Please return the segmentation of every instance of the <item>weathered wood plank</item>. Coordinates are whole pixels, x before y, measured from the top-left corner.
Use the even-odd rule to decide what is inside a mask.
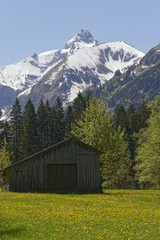
[[[69,141],[61,145],[60,147],[52,148],[47,151],[42,152],[42,154],[36,154],[28,160],[22,162],[18,164],[13,166],[8,170],[9,174],[10,188],[11,191],[34,191],[32,190],[41,191],[48,191],[47,185],[48,183],[48,173],[52,179],[51,172],[48,172],[48,166],[52,166],[59,165],[57,170],[61,168],[60,177],[56,176],[56,167],[53,167],[53,179],[59,179],[60,182],[64,184],[65,182],[72,185],[72,181],[66,180],[65,178],[74,178],[74,182],[76,185],[75,189],[81,192],[99,192],[100,190],[99,162],[99,155],[97,151],[79,142],[72,140],[74,141]],[[76,166],[76,168],[68,167],[70,166]],[[76,181],[75,179],[76,175]]]

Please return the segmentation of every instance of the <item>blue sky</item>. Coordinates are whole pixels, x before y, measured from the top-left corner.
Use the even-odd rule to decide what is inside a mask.
[[[105,42],[124,41],[145,53],[160,42],[160,32],[159,28],[160,22],[160,16],[159,12],[160,8],[160,0],[133,0],[135,1],[124,0],[53,0],[0,0],[0,66],[6,65],[17,62],[35,53],[38,54],[45,51],[64,48],[66,42],[75,35],[83,28],[89,30],[95,39],[101,42]]]

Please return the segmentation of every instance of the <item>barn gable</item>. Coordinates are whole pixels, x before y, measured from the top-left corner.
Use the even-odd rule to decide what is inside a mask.
[[[29,157],[10,166],[4,170],[9,177],[10,191],[18,191],[23,192],[30,191],[53,192],[61,191],[70,192],[100,192],[100,186],[99,163],[99,151],[92,147],[74,138],[70,138],[42,151],[35,154]]]

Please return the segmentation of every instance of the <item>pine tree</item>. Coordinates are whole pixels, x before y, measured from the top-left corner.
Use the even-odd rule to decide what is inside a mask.
[[[10,116],[11,116],[10,121],[10,148],[13,153],[12,160],[14,162],[19,161],[21,158],[20,148],[21,134],[21,126],[22,116],[20,104],[18,99],[17,98],[13,106]]]
[[[139,107],[137,111],[137,121],[138,119],[137,123],[138,131],[142,128],[148,127],[147,126],[147,121],[151,113],[151,109],[148,107],[147,103],[143,102]]]
[[[57,102],[55,106],[54,105],[55,117],[55,141],[56,143],[62,141],[64,139],[65,133],[65,127],[64,112],[59,96],[57,99]]]
[[[71,137],[72,136],[71,131],[71,126],[73,119],[73,111],[71,106],[69,105],[67,108],[65,116],[65,136],[67,137]]]
[[[79,92],[76,98],[74,99],[73,104],[73,114],[74,120],[79,119],[84,110],[85,110],[86,106],[86,102],[81,93]]]
[[[117,107],[115,109],[113,116],[114,125],[117,130],[120,128],[122,132],[124,130],[127,135],[128,131],[128,123],[127,114],[123,106],[124,105],[117,105]]]
[[[48,135],[47,130],[46,113],[46,109],[44,105],[42,99],[38,107],[37,112],[37,124],[38,140],[38,150],[41,150],[45,148],[46,146],[46,135]]]
[[[11,136],[10,135],[10,126],[8,122],[9,121],[3,121],[3,125],[2,123],[3,128],[2,133],[2,137],[3,139],[6,138],[7,143],[10,143]]]
[[[54,120],[52,114],[53,114],[50,106],[49,105],[48,99],[45,105],[45,111],[46,115],[45,124],[45,140],[44,147],[46,148],[54,144],[52,141],[53,141],[54,134],[53,132],[54,128],[53,130],[54,122],[53,124]]]
[[[130,107],[128,109],[127,113],[128,127],[128,133],[131,134],[135,134],[133,133],[138,132],[137,125],[137,115],[135,110],[133,106],[131,104]]]
[[[136,147],[137,141],[136,133],[138,132],[137,115],[135,110],[133,106],[131,105],[128,110],[127,113],[128,128],[126,134],[127,132],[127,136],[126,140],[128,141],[128,146],[130,151],[131,159],[134,160],[135,156]],[[134,166],[134,163],[133,164]]]
[[[55,106],[52,106],[50,110],[49,117],[50,121],[49,119],[49,146],[51,146],[58,142],[60,140],[56,140],[58,139],[57,135],[59,134],[58,131],[59,131],[59,127],[58,127],[60,123],[59,124],[57,118],[56,114],[56,110]]]
[[[126,134],[126,140],[128,143],[128,148],[130,152],[130,156],[132,164],[131,167],[131,176],[133,180],[133,185],[136,187],[138,187],[138,184],[135,178],[135,169],[134,171],[135,163],[135,158],[137,143],[138,139],[137,135],[138,129],[137,118],[137,114],[133,106],[131,104],[127,111],[127,115],[128,127]]]
[[[29,99],[25,107],[25,108],[22,119],[22,133],[21,142],[22,152],[23,158],[27,158],[26,157],[31,155],[37,151],[38,150],[37,141],[38,143],[37,125],[36,115],[34,106],[31,101],[30,99]]]

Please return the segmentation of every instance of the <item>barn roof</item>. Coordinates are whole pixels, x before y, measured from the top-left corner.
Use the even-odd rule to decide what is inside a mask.
[[[93,151],[94,151],[100,154],[101,152],[101,151],[88,144],[85,143],[76,138],[72,137],[73,138],[69,138],[58,143],[50,147],[36,153],[24,159],[12,164],[4,169],[2,171],[10,168],[16,165],[21,164],[21,163],[33,158],[39,156],[44,153],[49,151],[52,150],[56,149],[67,143],[71,142],[75,142],[79,143],[92,150]]]

